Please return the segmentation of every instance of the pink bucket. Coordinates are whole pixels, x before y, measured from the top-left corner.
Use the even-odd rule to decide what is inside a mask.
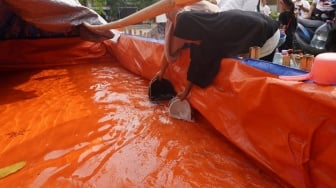
[[[311,71],[308,73],[303,75],[289,76],[279,76],[279,78],[283,80],[296,81],[300,81],[307,80],[311,79],[314,83],[322,85],[336,85],[336,53],[330,52],[326,52],[328,53],[323,53],[319,54],[314,58],[314,62],[312,66]]]

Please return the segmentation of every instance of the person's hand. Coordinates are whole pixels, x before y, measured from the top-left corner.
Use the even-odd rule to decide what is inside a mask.
[[[84,26],[88,27],[92,24],[87,23],[89,22],[84,21],[83,24]]]
[[[89,30],[93,32],[96,32],[97,30],[94,25],[92,25],[87,22],[83,22],[83,26],[84,26]]]
[[[91,28],[92,25],[87,22],[84,21],[83,24],[85,27],[90,28]]]
[[[164,73],[164,72],[160,70],[160,71],[157,72],[152,79],[153,80],[162,80]]]
[[[184,91],[183,91],[179,93],[178,93],[176,97],[180,99],[181,101],[184,100],[189,97],[191,89],[193,85],[190,81],[187,81],[186,87],[185,87]]]
[[[185,90],[183,91],[178,93],[176,97],[178,98],[182,101],[186,99],[188,97],[189,93],[189,92]]]
[[[158,71],[151,80],[150,82],[150,86],[155,80],[162,80],[164,72],[162,71]]]

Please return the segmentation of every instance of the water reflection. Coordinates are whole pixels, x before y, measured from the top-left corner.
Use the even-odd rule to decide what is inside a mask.
[[[197,117],[195,123],[186,122],[169,118],[167,110],[167,104],[153,104],[148,100],[147,91],[148,81],[128,72],[116,63],[106,63],[102,64],[90,64],[71,66],[59,69],[44,70],[34,77],[46,79],[27,80],[24,85],[36,91],[38,97],[15,104],[3,102],[0,108],[4,114],[0,119],[0,131],[7,132],[17,130],[28,129],[24,136],[0,140],[1,146],[7,146],[1,152],[2,160],[1,165],[9,164],[13,161],[26,160],[28,165],[20,171],[0,181],[4,187],[176,187],[284,187],[284,184],[277,182],[270,176],[262,172],[256,165],[218,133],[201,117]],[[6,121],[14,117],[15,121]]]

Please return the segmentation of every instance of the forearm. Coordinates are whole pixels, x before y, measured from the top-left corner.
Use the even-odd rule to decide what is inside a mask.
[[[188,80],[185,88],[185,91],[187,95],[186,97],[187,97],[191,90],[193,85],[192,82],[189,81]]]
[[[184,91],[183,91],[176,96],[181,100],[185,100],[188,96],[192,88],[193,84],[189,81],[188,80],[185,88]]]
[[[177,59],[179,56],[179,54],[184,43],[181,42],[177,40],[174,44],[175,40],[172,45],[176,48],[174,48],[174,55],[169,55],[171,54],[164,53],[161,59],[161,66],[159,71],[157,75],[161,79],[163,76],[170,63],[172,63],[177,60]]]
[[[316,7],[316,4],[315,3],[311,4],[311,5],[310,9],[308,13],[308,17],[306,18],[311,18],[312,14]]]
[[[303,12],[308,12],[309,14],[310,9],[306,7],[302,6],[300,7]]]
[[[166,58],[167,57],[163,57],[162,60],[161,68],[160,71],[162,71],[164,73],[168,67],[169,63]]]
[[[169,63],[164,55],[163,55],[161,59],[161,64],[160,69],[156,75],[156,76],[158,79],[162,79],[164,75],[166,70],[168,67]]]

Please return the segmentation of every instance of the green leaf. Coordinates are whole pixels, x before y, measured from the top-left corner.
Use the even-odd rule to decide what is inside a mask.
[[[26,164],[26,162],[25,161],[21,161],[21,162],[16,163],[6,167],[0,169],[0,179],[5,177],[13,173],[14,173],[19,170],[23,168]]]

